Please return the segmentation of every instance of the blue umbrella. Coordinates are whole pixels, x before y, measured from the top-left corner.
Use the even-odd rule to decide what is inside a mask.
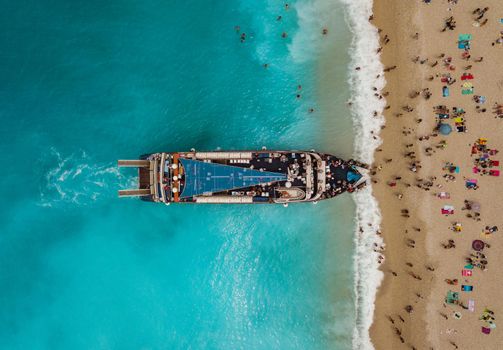
[[[439,132],[443,135],[449,135],[452,131],[452,127],[448,124],[440,124],[439,128]]]

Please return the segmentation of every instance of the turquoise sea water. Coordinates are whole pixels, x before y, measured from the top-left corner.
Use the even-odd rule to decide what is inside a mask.
[[[0,349],[350,349],[354,315],[352,256],[354,204],[348,195],[316,205],[268,206],[165,206],[117,198],[116,191],[134,183],[134,172],[116,170],[116,158],[134,158],[143,153],[158,151],[232,149],[274,148],[281,149],[315,149],[349,157],[352,153],[351,120],[344,105],[348,97],[347,74],[349,35],[340,6],[332,1],[292,1],[287,12],[282,1],[158,1],[2,1],[0,44],[0,100],[2,124],[0,139],[2,158],[0,233]],[[248,35],[245,43],[241,43],[235,25]],[[298,84],[302,84],[301,99],[296,98]],[[320,32],[325,25],[330,33],[324,38]]]

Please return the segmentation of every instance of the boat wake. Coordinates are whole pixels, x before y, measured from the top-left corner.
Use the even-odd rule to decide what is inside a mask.
[[[40,189],[40,198],[39,205],[47,207],[72,204],[75,205],[87,205],[96,201],[101,197],[107,197],[114,196],[116,188],[134,182],[134,178],[127,178],[119,172],[115,164],[96,164],[91,157],[83,151],[64,157],[56,150],[52,148],[48,158],[44,160],[46,171],[44,180]]]
[[[368,20],[372,13],[373,0],[340,0],[345,6],[346,18],[353,35],[350,51],[351,60],[350,67],[349,83],[351,91],[352,114],[355,136],[355,158],[367,164],[372,164],[375,150],[382,143],[379,133],[384,122],[382,113],[386,103],[384,99],[380,99],[373,94],[379,93],[385,84],[383,67],[376,55],[379,45],[379,38],[377,30]],[[373,321],[376,293],[384,275],[379,269],[378,257],[379,253],[375,251],[375,246],[382,246],[383,242],[378,233],[380,228],[381,219],[378,204],[372,193],[372,189],[370,185],[353,196],[356,203],[356,221],[354,265],[355,273],[355,297],[356,321],[353,333],[353,349],[360,349],[365,350],[374,349],[369,334],[369,329]]]

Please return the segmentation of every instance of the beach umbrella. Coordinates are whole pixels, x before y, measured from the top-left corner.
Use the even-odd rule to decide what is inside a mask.
[[[480,251],[484,249],[485,245],[485,243],[483,241],[479,240],[474,240],[472,243],[472,248],[477,251]]]
[[[443,135],[449,135],[452,131],[452,127],[448,124],[441,123],[439,127],[439,132]]]
[[[476,212],[480,212],[480,204],[477,202],[472,202],[471,207],[472,210]]]

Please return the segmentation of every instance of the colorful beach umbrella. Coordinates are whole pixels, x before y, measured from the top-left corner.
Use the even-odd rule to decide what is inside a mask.
[[[482,251],[484,249],[485,245],[485,243],[483,241],[479,240],[474,240],[472,243],[472,248],[477,251]]]
[[[442,123],[439,127],[439,132],[443,135],[449,135],[452,131],[452,127],[448,124]]]

